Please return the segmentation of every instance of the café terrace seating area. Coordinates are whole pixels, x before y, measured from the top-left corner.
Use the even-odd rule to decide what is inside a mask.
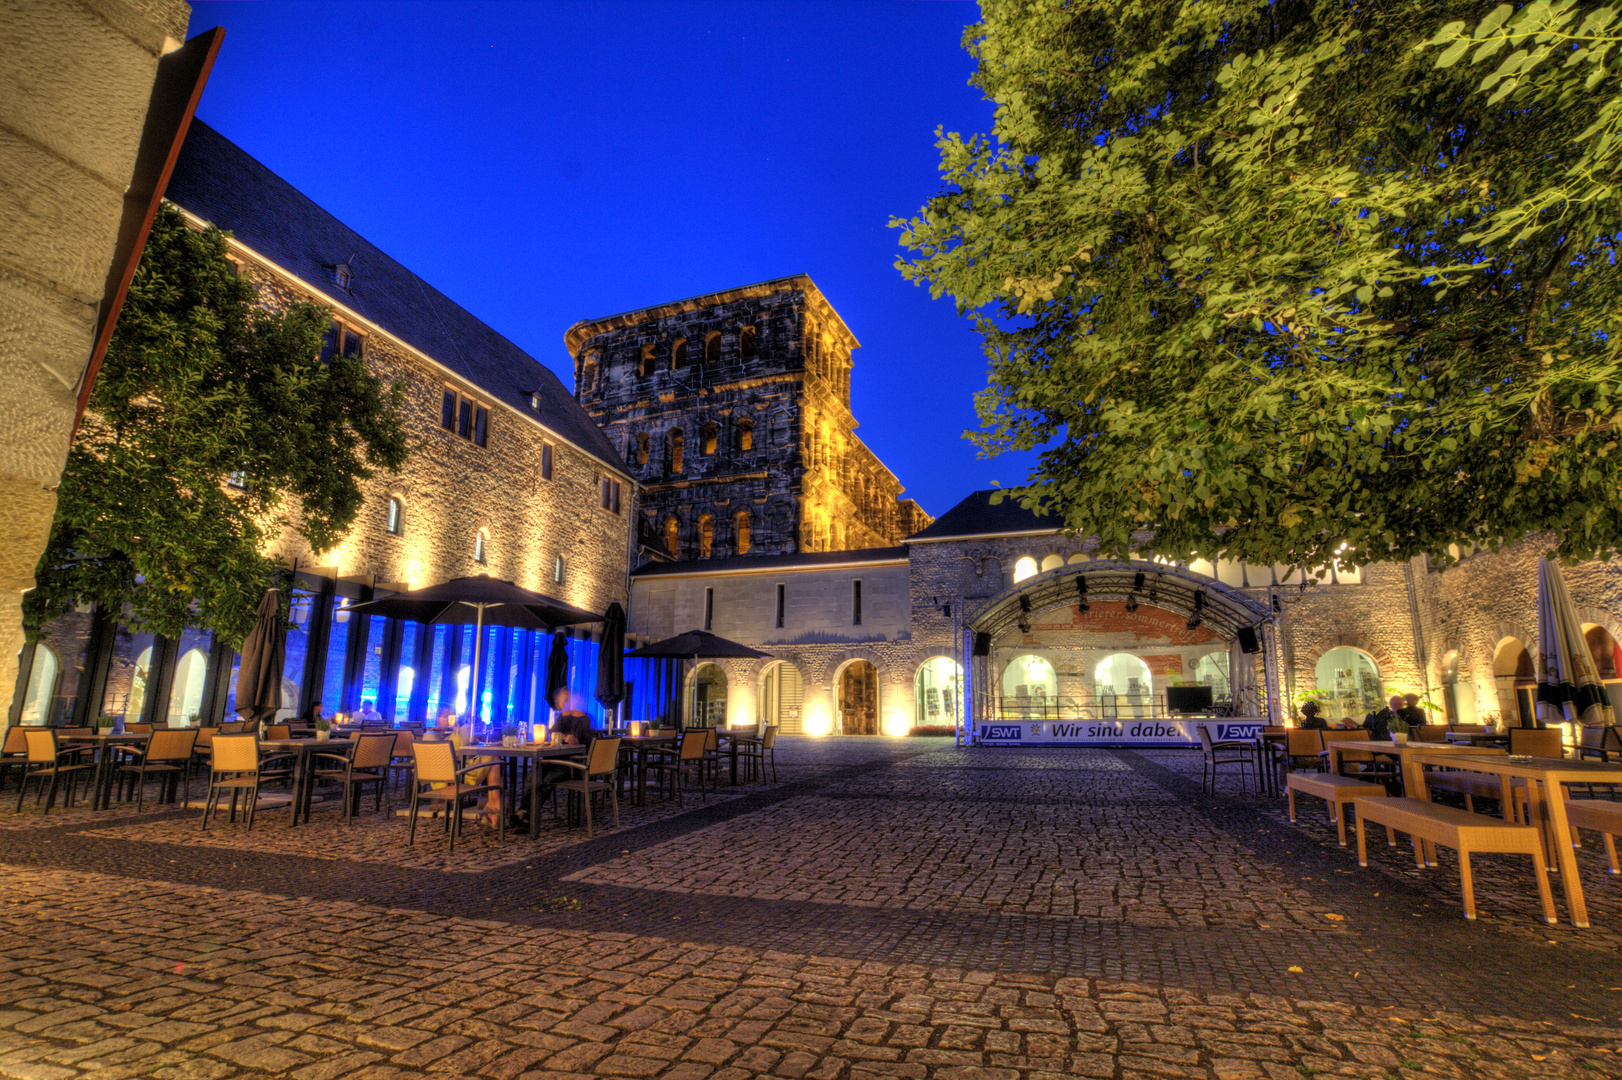
[[[91,828],[116,820],[118,836],[174,843],[235,846],[473,872],[560,849],[577,840],[658,820],[779,782],[776,728],[654,728],[635,723],[578,745],[536,724],[526,739],[516,735],[476,740],[464,729],[436,732],[419,724],[345,723],[320,731],[302,724],[237,721],[199,729],[133,724],[126,730],[13,725],[0,748],[0,828],[81,824]]]

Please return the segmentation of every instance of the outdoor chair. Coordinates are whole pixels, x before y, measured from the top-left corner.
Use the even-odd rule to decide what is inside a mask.
[[[1295,766],[1303,764],[1309,765],[1316,771],[1324,771],[1328,768],[1324,756],[1323,730],[1304,729],[1293,729],[1288,732],[1285,748],[1285,758],[1287,767],[1292,770]]]
[[[207,764],[210,759],[212,739],[221,732],[219,726],[204,726],[197,729],[197,737],[193,747],[193,764]]]
[[[25,734],[26,729],[20,725],[14,725],[6,729],[4,739],[0,741],[0,787],[3,787],[6,775],[10,772],[13,766],[17,766],[20,772],[27,758],[27,744]]]
[[[244,733],[248,730],[249,722],[245,721],[232,721],[230,722],[223,722],[219,727],[219,734],[239,734]]]
[[[1449,727],[1445,724],[1425,724],[1412,726],[1409,733],[1410,741],[1414,742],[1437,743],[1445,743]]]
[[[133,723],[126,725],[126,731],[131,734],[151,734],[154,729],[154,725],[150,723]]]
[[[1394,763],[1387,769],[1370,751],[1344,750],[1340,752],[1340,775],[1373,775],[1381,773],[1393,773],[1397,770]],[[1371,742],[1371,734],[1367,729],[1322,731],[1326,746],[1325,755],[1332,763],[1327,746],[1328,742]]]
[[[286,724],[268,724],[266,728],[265,741],[286,741],[292,738],[291,726]]]
[[[60,738],[86,737],[95,735],[97,733],[95,728],[90,726],[73,726],[71,727],[63,727],[56,729]]]
[[[1485,724],[1453,724],[1448,727],[1448,732],[1459,734],[1486,734]]]
[[[463,777],[473,772],[483,772],[491,768],[488,761],[460,768],[456,766],[456,749],[450,741],[413,742],[411,748],[414,764],[408,845],[413,845],[420,803],[424,801],[444,802],[451,852],[461,831],[463,797],[501,791],[501,784],[474,785],[462,783]],[[504,840],[507,814],[502,812],[499,832]]]
[[[23,775],[20,780],[17,810],[21,811],[24,797],[29,780],[37,780],[36,806],[43,796],[47,815],[54,804],[60,782],[66,777],[65,805],[71,809],[74,801],[74,793],[79,774],[83,771],[88,777],[93,774],[94,764],[85,757],[88,747],[64,747],[60,745],[57,730],[49,727],[25,728],[26,756]],[[45,782],[48,778],[50,782],[47,796]]]
[[[1558,728],[1535,729],[1527,728],[1512,728],[1509,732],[1509,753],[1513,755],[1527,755],[1536,757],[1560,759],[1564,756],[1562,733]]]
[[[1586,726],[1581,729],[1577,750],[1579,759],[1596,758],[1603,762],[1609,762],[1613,753],[1622,756],[1622,738],[1616,726]]]
[[[765,725],[759,738],[744,741],[740,746],[740,757],[748,764],[748,776],[753,777],[758,775],[762,783],[766,783],[766,769],[769,761],[771,772],[771,783],[777,783],[775,767],[775,739],[778,731],[776,725]]]
[[[619,829],[617,790],[613,775],[616,769],[621,742],[619,738],[597,738],[592,740],[587,751],[587,759],[584,763],[562,759],[550,763],[582,771],[580,779],[563,780],[555,784],[555,789],[567,792],[571,808],[576,794],[580,795],[583,806],[588,839],[593,837],[591,809],[592,794],[606,791],[611,799],[615,831]]]
[[[705,739],[705,745],[703,753],[704,760],[711,770],[711,782],[718,785],[721,757],[717,730],[713,728],[703,728]]]
[[[128,780],[136,789],[137,812],[144,808],[144,791],[148,773],[157,776],[174,785],[184,782],[185,796],[182,805],[189,801],[190,763],[198,733],[196,729],[165,729],[153,733],[134,761],[123,765],[120,770],[120,781]]]
[[[697,775],[702,797],[707,802],[705,747],[708,741],[699,731],[689,730],[681,735],[674,751],[664,750],[658,758],[649,761],[647,768],[658,773],[658,787],[662,798],[666,776],[671,780],[671,793],[680,803],[684,798],[686,776],[690,773]]]
[[[344,807],[343,814],[346,824],[352,823],[353,817],[357,816],[362,786],[376,784],[374,811],[381,811],[382,794],[389,778],[389,770],[396,744],[395,735],[388,733],[368,733],[357,736],[355,745],[347,755],[338,751],[314,753],[312,764],[311,781],[322,780],[337,782],[341,786]],[[320,766],[323,761],[328,763],[326,767]]]
[[[228,790],[231,794],[230,822],[235,823],[239,797],[246,791],[248,798],[246,809],[247,828],[251,833],[261,787],[265,780],[292,779],[293,772],[291,756],[273,754],[262,758],[257,733],[247,732],[235,734],[220,734],[213,739],[211,745],[210,778],[201,827],[206,830],[210,817],[216,813],[219,799]]]
[[[1221,765],[1240,764],[1241,793],[1245,791],[1245,770],[1257,768],[1256,747],[1251,743],[1231,740],[1213,741],[1207,726],[1197,722],[1194,726],[1198,733],[1202,751],[1202,790],[1207,794],[1215,794],[1218,775]]]
[[[402,775],[408,778],[414,766],[414,759],[411,748],[415,737],[411,729],[402,729],[395,733],[392,755],[388,768],[391,790],[397,790],[399,780]]]

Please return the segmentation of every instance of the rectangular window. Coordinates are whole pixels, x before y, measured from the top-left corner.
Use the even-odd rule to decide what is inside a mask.
[[[488,441],[489,409],[451,388],[445,388],[442,399],[441,426],[478,446],[486,446]]]
[[[475,411],[472,440],[476,445],[483,447],[487,445],[488,423],[488,410],[482,406],[475,406]]]
[[[786,588],[784,584],[780,583],[776,587],[776,617],[775,624],[777,628],[783,628],[785,625],[785,596]]]
[[[547,480],[551,480],[553,475],[553,445],[548,442],[543,442],[541,453],[541,478]]]
[[[713,593],[713,588],[705,588],[705,603],[704,628],[707,632],[712,629],[714,600]]]
[[[237,489],[245,489],[246,485],[246,473],[243,471],[235,471],[227,475],[227,485],[232,488]]]
[[[328,364],[338,350],[340,333],[340,327],[335,323],[331,323],[324,334],[320,352],[320,362],[324,365]]]
[[[562,554],[556,557],[554,568],[554,583],[561,584],[565,583],[566,577],[566,562]]]
[[[472,433],[473,411],[474,405],[469,399],[461,398],[459,408],[457,432],[463,439],[471,439]]]
[[[363,353],[362,335],[349,328],[344,328],[342,336],[343,344],[343,356],[361,357]]]
[[[862,625],[862,583],[859,579],[853,581],[852,605],[853,619],[852,625]]]
[[[441,426],[447,430],[454,430],[457,412],[458,395],[454,390],[446,389],[443,393]]]
[[[604,477],[601,483],[601,504],[603,508],[615,514],[620,513],[620,486],[619,481]]]
[[[387,514],[387,533],[399,536],[403,531],[400,499],[390,498],[388,503]]]

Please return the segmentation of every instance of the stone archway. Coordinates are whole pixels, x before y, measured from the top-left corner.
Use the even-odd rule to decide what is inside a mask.
[[[834,673],[833,690],[836,709],[836,733],[846,735],[881,735],[881,678],[877,667],[864,657],[843,662]]]

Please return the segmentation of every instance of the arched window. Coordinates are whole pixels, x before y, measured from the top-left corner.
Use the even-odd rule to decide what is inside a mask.
[[[668,468],[671,475],[679,475],[683,472],[684,460],[684,435],[681,430],[677,429],[672,431],[668,437]]]
[[[1027,556],[1018,559],[1015,564],[1014,573],[1014,581],[1017,583],[1035,575],[1038,571],[1037,563],[1034,558]]]
[[[567,563],[565,557],[559,553],[555,560],[553,576],[555,584],[564,584],[566,580],[567,568]]]
[[[756,333],[756,328],[752,326],[746,326],[739,331],[739,345],[741,357],[748,359],[757,356]]]
[[[20,723],[31,725],[45,725],[51,722],[51,704],[54,698],[60,665],[56,653],[43,642],[36,645],[22,704]]]
[[[671,370],[680,370],[686,368],[688,364],[688,345],[686,339],[678,338],[672,346],[671,355]]]
[[[1597,624],[1584,628],[1585,638],[1600,678],[1610,680],[1616,680],[1622,672],[1622,649],[1606,628]]]
[[[736,423],[735,443],[737,451],[751,451],[753,444],[753,422],[748,420],[741,420]]]
[[[1042,559],[1041,566],[1041,571],[1046,572],[1056,569],[1064,565],[1064,561],[1063,556],[1056,554],[1049,554]]]
[[[717,332],[711,332],[706,339],[704,356],[706,366],[719,363],[721,351],[721,335]]]
[[[936,656],[927,660],[918,668],[915,678],[915,721],[916,726],[957,725],[962,672],[961,666],[949,658]]]
[[[634,459],[639,466],[646,466],[649,458],[650,436],[646,433],[639,433],[635,438],[635,446]]]
[[[650,343],[643,346],[638,364],[638,375],[642,377],[651,376],[655,370],[655,346]]]
[[[485,529],[480,529],[476,532],[473,557],[475,562],[482,564],[487,564],[487,535]]]
[[[1350,646],[1340,646],[1326,650],[1315,666],[1316,687],[1326,720],[1332,723],[1347,716],[1360,722],[1365,714],[1379,709],[1383,703],[1381,677],[1377,665],[1369,654]]]
[[[1104,719],[1114,719],[1120,716],[1142,716],[1148,714],[1153,692],[1151,673],[1146,662],[1139,657],[1128,653],[1118,653],[1107,657],[1096,666],[1095,673],[1095,686]]]
[[[727,719],[727,699],[728,681],[724,669],[715,664],[703,664],[694,672],[694,715],[689,721],[696,726],[725,727]]]
[[[717,451],[718,437],[718,426],[713,423],[706,423],[700,428],[701,447],[702,453],[706,455],[712,455]]]
[[[401,500],[397,497],[390,497],[388,501],[386,529],[390,535],[403,535],[403,506]]]
[[[735,553],[739,555],[747,555],[751,546],[751,528],[750,515],[748,511],[739,511],[734,518]]]
[[[1023,655],[1013,659],[1003,668],[1002,693],[1004,714],[1038,716],[1044,715],[1056,704],[1057,692],[1056,674],[1049,660],[1035,655]]]
[[[679,537],[679,524],[676,516],[670,516],[665,519],[664,526],[664,545],[674,559],[680,560]]]
[[[202,649],[193,648],[186,651],[179,659],[176,664],[168,710],[167,721],[171,727],[192,727],[198,722],[208,666],[208,656]]]
[[[698,534],[699,558],[711,558],[713,543],[713,519],[709,513],[701,514],[698,520]]]

